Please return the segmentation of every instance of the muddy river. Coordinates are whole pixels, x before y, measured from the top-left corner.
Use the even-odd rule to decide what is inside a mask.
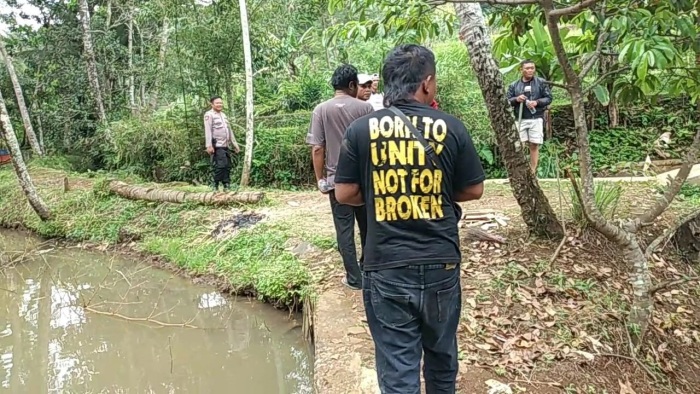
[[[223,297],[212,288],[195,285],[168,272],[131,260],[74,248],[54,248],[22,233],[0,231],[0,263],[25,255],[21,263],[0,268],[0,392],[21,393],[236,393],[256,394],[287,393],[293,394],[312,393],[312,356],[309,348],[302,338],[298,320],[290,319],[287,313],[253,301]]]

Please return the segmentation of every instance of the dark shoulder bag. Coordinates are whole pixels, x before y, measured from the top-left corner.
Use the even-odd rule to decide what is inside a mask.
[[[421,143],[434,169],[438,169],[445,173],[444,168],[440,165],[440,161],[435,151],[425,138],[423,134],[417,129],[404,113],[395,106],[388,107],[388,109],[402,120],[406,126],[417,140]],[[453,201],[453,206],[458,223],[462,216],[462,210],[460,205]]]

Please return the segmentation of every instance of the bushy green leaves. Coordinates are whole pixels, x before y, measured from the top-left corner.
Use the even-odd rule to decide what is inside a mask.
[[[441,11],[436,13],[431,5],[426,0],[412,0],[400,2],[396,2],[381,0],[328,0],[329,14],[341,13],[354,16],[351,21],[328,28],[326,36],[326,45],[335,45],[344,39],[357,40],[366,40],[372,38],[389,38],[396,44],[407,42],[424,42],[429,39],[437,38],[443,33],[451,35],[453,31],[454,14]]]

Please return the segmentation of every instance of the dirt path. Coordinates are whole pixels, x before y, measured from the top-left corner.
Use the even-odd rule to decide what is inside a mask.
[[[361,292],[349,290],[339,282],[344,274],[340,257],[336,250],[332,249],[313,254],[313,258],[306,258],[316,274],[318,293],[314,313],[315,357],[315,380],[317,392],[327,394],[379,394],[374,363],[373,344],[365,318]],[[270,198],[280,202],[274,209],[280,220],[292,221],[300,227],[307,227],[303,232],[310,232],[329,237],[335,237],[328,199],[316,193],[286,193],[282,195],[271,195]],[[464,204],[464,209],[478,209],[490,207],[499,207],[510,215],[517,214],[517,205],[509,191],[503,187],[493,187],[485,198],[477,203]],[[495,375],[479,368],[463,364],[460,369],[460,379],[463,392],[483,393],[486,386],[484,382],[489,379],[493,379]]]

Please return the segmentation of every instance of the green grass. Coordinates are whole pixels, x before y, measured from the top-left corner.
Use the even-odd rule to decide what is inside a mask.
[[[260,299],[282,306],[295,306],[311,292],[311,280],[305,264],[285,249],[285,242],[294,236],[293,227],[285,224],[263,224],[241,231],[237,235],[215,242],[209,235],[219,219],[231,214],[229,209],[220,209],[188,204],[164,204],[129,200],[111,195],[106,191],[104,178],[95,177],[92,189],[76,187],[64,194],[62,187],[62,172],[34,167],[32,173],[43,178],[38,191],[53,213],[53,220],[42,223],[26,202],[11,167],[0,168],[0,227],[22,226],[44,237],[83,241],[112,245],[133,240],[137,249],[158,255],[182,268],[197,274],[214,274],[226,279],[236,291],[257,295]],[[71,183],[88,182],[88,178],[71,175]]]

